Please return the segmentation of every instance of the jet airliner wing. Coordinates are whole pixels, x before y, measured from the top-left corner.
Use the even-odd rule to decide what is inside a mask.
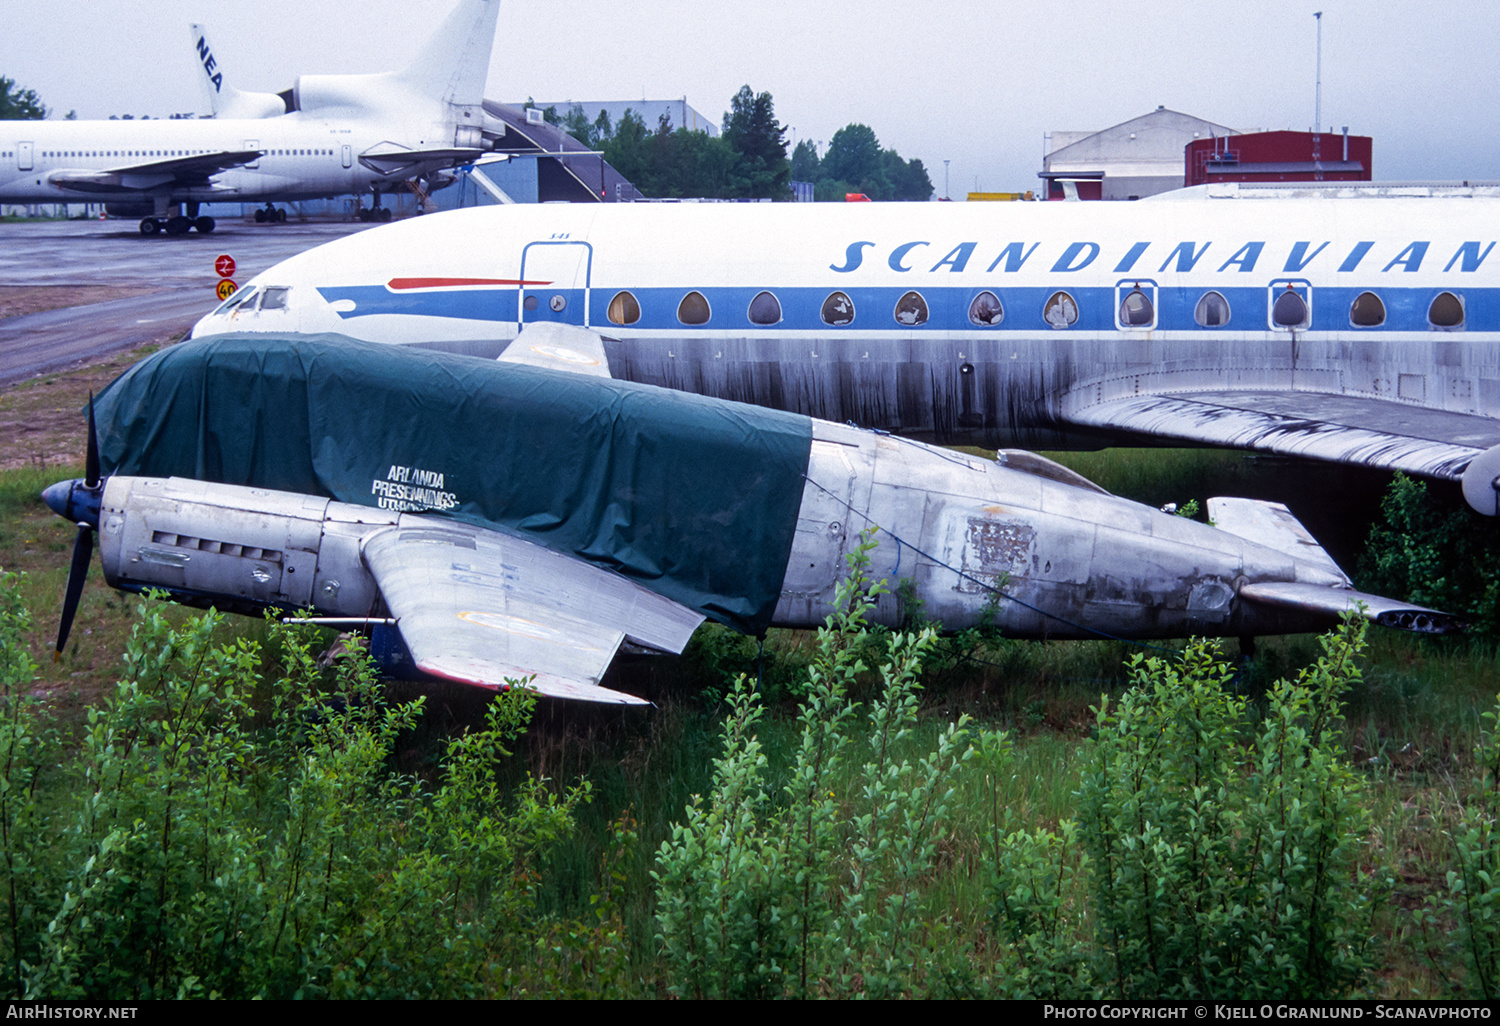
[[[86,193],[111,193],[134,192],[172,184],[206,186],[214,174],[253,162],[264,154],[261,150],[238,151],[219,151],[157,160],[102,170],[84,169],[64,169],[51,172],[47,179],[59,188]]]
[[[603,337],[587,328],[552,322],[538,322],[526,326],[498,358],[502,362],[516,363],[606,378],[611,377],[603,344]]]
[[[1351,463],[1458,481],[1472,459],[1500,442],[1500,420],[1365,397],[1294,391],[1201,390],[1139,394],[1086,402],[1076,395],[1064,400],[1063,419],[1071,424],[1195,444],[1209,444],[1271,453]]]
[[[545,695],[608,703],[645,704],[638,698],[597,685],[623,640],[656,651],[679,653],[704,617],[621,576],[516,537],[462,523],[436,522],[429,525],[393,527],[365,538],[362,553],[418,670],[441,678],[493,687],[530,678],[528,686]]]

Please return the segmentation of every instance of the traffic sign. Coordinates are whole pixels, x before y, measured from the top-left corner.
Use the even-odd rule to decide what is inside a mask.
[[[236,269],[236,263],[230,255],[226,254],[221,254],[216,259],[214,265],[216,271],[219,276],[226,279],[232,277]]]
[[[218,283],[216,289],[217,296],[221,301],[226,299],[232,295],[238,290],[238,286],[234,281],[228,278],[223,278]]]

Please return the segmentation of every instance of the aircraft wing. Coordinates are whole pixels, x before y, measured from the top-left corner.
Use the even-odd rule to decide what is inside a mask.
[[[1179,392],[1134,395],[1085,403],[1065,400],[1063,418],[1070,424],[1201,445],[1207,444],[1363,465],[1458,481],[1472,459],[1500,442],[1500,421],[1485,417],[1364,397],[1292,391],[1191,390]]]
[[[390,175],[398,173],[411,174],[418,167],[452,167],[472,162],[485,155],[488,151],[478,148],[434,148],[430,149],[395,149],[364,152],[358,158],[360,163],[378,174]]]
[[[531,678],[528,686],[546,695],[606,703],[646,704],[638,698],[597,685],[622,641],[665,652],[679,653],[704,617],[618,575],[516,537],[471,525],[444,522],[386,529],[364,539],[363,554],[417,668],[440,678],[493,687]]]
[[[611,377],[603,345],[603,337],[587,328],[552,322],[537,322],[525,326],[514,341],[499,355],[498,360],[606,378]]]
[[[216,173],[253,162],[264,154],[261,150],[220,151],[166,159],[102,170],[83,169],[54,171],[48,176],[51,183],[63,189],[85,193],[114,193],[135,192],[171,184],[205,186]]]

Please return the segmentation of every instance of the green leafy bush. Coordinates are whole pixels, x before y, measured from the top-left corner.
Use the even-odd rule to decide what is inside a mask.
[[[1456,495],[1436,495],[1426,483],[1397,473],[1381,505],[1381,519],[1372,530],[1359,569],[1362,586],[1369,592],[1397,597],[1468,618],[1472,631],[1493,636],[1500,632],[1500,583],[1491,570],[1500,558],[1500,529],[1493,518],[1483,517],[1472,510]]]
[[[866,537],[839,592],[838,611],[821,631],[799,719],[799,737],[782,790],[773,794],[766,756],[755,731],[763,713],[758,697],[743,677],[732,693],[711,794],[695,797],[657,855],[658,925],[669,992],[680,997],[895,996],[917,992],[936,957],[918,911],[923,879],[935,867],[951,800],[950,778],[969,754],[962,720],[942,731],[932,752],[913,759],[899,755],[916,722],[918,677],[934,633],[890,635],[877,671],[884,687],[867,714],[862,763],[852,765],[859,706],[849,697],[867,671],[870,637],[864,626],[878,590],[865,578],[871,544]]]
[[[1446,888],[1434,901],[1425,918],[1430,923],[1432,911],[1438,913],[1440,923],[1453,923],[1459,942],[1455,948],[1441,947],[1449,960],[1465,967],[1462,982],[1452,986],[1462,996],[1493,1000],[1500,995],[1500,695],[1495,708],[1483,714],[1485,724],[1477,750],[1480,766],[1478,789],[1463,806],[1457,826],[1450,832],[1454,866],[1446,873]]]
[[[0,607],[0,669],[5,687],[0,752],[8,750],[0,812],[17,827],[3,836],[9,902],[10,996],[31,998],[294,997],[442,997],[616,993],[622,974],[618,925],[607,895],[594,915],[575,922],[536,914],[534,896],[548,847],[572,829],[574,808],[589,797],[586,785],[560,791],[536,779],[502,794],[494,770],[530,717],[534,697],[522,688],[495,697],[485,727],[450,741],[436,788],[392,770],[397,735],[411,726],[421,703],[388,704],[364,657],[344,659],[331,672],[320,671],[307,634],[273,623],[267,648],[279,653],[279,667],[269,673],[269,715],[256,715],[248,696],[261,686],[262,653],[247,641],[214,644],[214,614],[172,628],[159,603],[144,602],[126,654],[124,675],[115,693],[91,713],[82,746],[64,766],[70,790],[43,821],[19,797],[34,783],[38,762],[24,750],[38,728],[23,691],[30,669],[18,652],[14,606]]]
[[[1370,921],[1381,884],[1360,867],[1371,823],[1360,780],[1341,759],[1340,696],[1360,678],[1355,659],[1363,647],[1363,622],[1353,618],[1323,640],[1324,656],[1295,680],[1275,685],[1262,723],[1227,687],[1231,671],[1205,642],[1190,646],[1179,663],[1137,658],[1133,664],[1134,685],[1113,711],[1103,702],[1097,712],[1099,747],[1080,793],[1080,834],[1089,857],[1095,916],[1095,968],[1105,992],[1121,998],[1202,998],[1332,997],[1346,995],[1372,971]]]

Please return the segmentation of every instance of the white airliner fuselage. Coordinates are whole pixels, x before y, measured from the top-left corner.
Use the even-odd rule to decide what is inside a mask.
[[[355,236],[299,255],[266,272],[195,328],[195,336],[227,332],[321,333],[494,356],[532,322],[564,322],[596,332],[611,375],[952,443],[1041,447],[1136,440],[1229,445],[1375,465],[1451,479],[1500,440],[1500,196],[1492,188],[1293,190],[1210,187],[1138,203],[805,205],[701,205],[499,208],[455,212]]]
[[[197,217],[197,204],[213,201],[291,201],[353,193],[378,193],[406,180],[476,158],[484,152],[483,92],[500,0],[462,0],[415,59],[403,70],[379,74],[302,76],[288,93],[287,112],[278,116],[219,120],[12,121],[0,131],[0,203],[101,202],[141,210],[143,233],[213,230],[212,219]],[[169,216],[186,203],[188,216]]]

